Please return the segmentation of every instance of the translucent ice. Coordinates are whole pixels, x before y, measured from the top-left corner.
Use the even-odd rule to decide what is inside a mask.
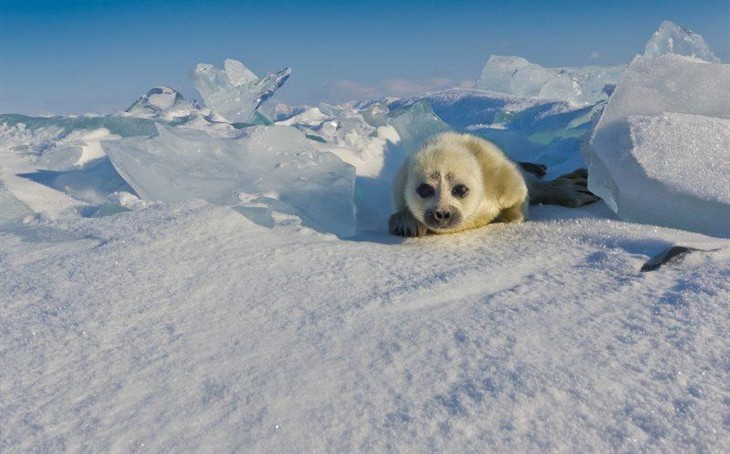
[[[646,45],[644,55],[650,57],[656,57],[667,53],[688,56],[711,62],[719,63],[720,61],[712,51],[701,35],[677,25],[669,21],[664,21],[659,28],[653,35]]]
[[[387,106],[380,102],[376,102],[359,111],[365,121],[369,124],[375,127],[385,126],[388,121],[388,114],[389,110]]]
[[[601,197],[624,220],[663,225],[730,237],[730,186],[727,179],[729,162],[728,121],[730,114],[730,65],[701,62],[695,59],[668,54],[655,58],[639,56],[634,59],[605,108],[584,151],[590,174],[589,188]]]
[[[556,99],[581,104],[593,104],[608,97],[625,68],[621,66],[609,67],[597,66],[554,68],[548,68],[532,63],[521,57],[509,56],[491,56],[483,69],[477,84],[478,89],[526,97],[534,97],[544,99]]]
[[[435,114],[428,102],[422,100],[403,108],[398,116],[389,120],[389,125],[394,127],[401,139],[400,144],[406,156],[412,153],[424,142],[430,137],[438,133],[451,130],[452,128]],[[391,113],[397,114],[397,111]]]
[[[305,225],[341,236],[352,236],[355,232],[354,203],[354,169],[332,154],[316,150],[300,131],[288,126],[257,127],[247,128],[243,136],[235,139],[216,138],[203,131],[172,128],[158,124],[159,134],[151,138],[133,138],[115,142],[104,142],[104,148],[119,173],[142,198],[167,201],[200,198],[216,204],[238,206],[240,210],[261,224],[273,223],[270,209],[299,216]]]
[[[5,187],[4,183],[0,179],[0,205],[2,208],[0,211],[0,232],[18,225],[22,224],[22,220],[33,214],[32,210],[26,205],[19,200]]]
[[[235,123],[255,123],[257,118],[256,110],[259,105],[273,95],[275,91],[286,82],[291,72],[291,68],[286,68],[278,72],[259,78],[239,61],[228,59],[224,65],[224,69],[218,69],[209,64],[198,64],[192,74],[195,85],[208,107],[212,109],[229,121]]]
[[[21,125],[26,131],[34,133],[44,130],[53,129],[59,138],[65,136],[74,130],[96,130],[102,128],[106,129],[112,134],[123,137],[140,136],[149,136],[156,132],[154,120],[119,115],[97,116],[86,116],[64,117],[60,116],[50,117],[32,117],[15,114],[0,115],[0,124],[9,127],[16,127]]]

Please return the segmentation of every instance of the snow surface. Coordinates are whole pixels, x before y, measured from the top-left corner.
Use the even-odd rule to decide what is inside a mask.
[[[697,233],[622,221],[602,202],[578,209],[532,206],[530,223],[492,226],[453,235],[404,240],[387,234],[391,180],[400,163],[428,135],[447,129],[474,133],[499,143],[514,159],[546,163],[551,177],[584,165],[579,146],[590,137],[605,101],[584,105],[475,90],[451,90],[402,99],[386,99],[342,105],[256,107],[275,91],[277,74],[270,75],[268,89],[242,64],[228,61],[223,72],[210,68],[214,87],[242,91],[241,103],[225,104],[261,126],[233,124],[209,105],[202,109],[166,86],[152,89],[125,112],[109,116],[49,117],[0,116],[0,452],[659,452],[724,452],[730,441],[730,240]],[[637,165],[665,185],[653,191],[657,201],[669,204],[674,191],[692,192],[696,202],[727,202],[727,123],[724,79],[703,73],[713,64],[662,56],[668,67],[624,74],[630,88],[617,88],[598,123],[621,120],[629,135],[613,137],[632,143]],[[684,64],[703,69],[697,74],[676,70]],[[603,163],[626,158],[605,154]]]
[[[23,233],[1,233],[2,286],[2,451],[251,451],[262,452],[341,451],[577,451],[720,451],[730,440],[729,401],[730,242],[688,233],[609,220],[601,205],[582,210],[536,209],[535,221],[521,225],[495,225],[462,234],[401,242],[383,233],[345,241],[293,225],[270,230],[252,223],[235,211],[201,202],[177,202],[102,218],[33,225]],[[693,253],[680,264],[646,274],[637,271],[648,258],[677,243],[715,251]]]

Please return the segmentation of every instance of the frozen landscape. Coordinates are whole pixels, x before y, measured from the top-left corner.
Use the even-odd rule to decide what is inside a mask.
[[[288,68],[260,77],[235,59],[220,67],[202,62],[191,73],[202,100],[187,100],[172,87],[154,87],[118,114],[57,117],[0,116],[0,452],[723,452],[730,442],[730,65],[720,62],[700,35],[665,21],[634,60],[615,67],[545,68],[517,56],[491,56],[474,89],[453,89],[404,98],[357,100],[343,105],[291,106],[275,103],[275,91],[297,72]],[[605,200],[579,209],[534,205],[526,224],[497,224],[458,234],[404,240],[387,234],[391,180],[402,161],[430,136],[449,130],[473,133],[498,143],[515,160],[546,164],[549,179],[583,166],[589,168],[589,187]]]

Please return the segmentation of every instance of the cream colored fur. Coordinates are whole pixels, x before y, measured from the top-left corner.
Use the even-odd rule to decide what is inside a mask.
[[[542,181],[534,175],[523,171],[514,163],[494,144],[486,140],[469,134],[443,133],[432,138],[404,162],[395,179],[393,187],[393,201],[396,212],[389,218],[389,232],[401,236],[423,236],[429,233],[451,233],[483,226],[493,222],[521,222],[527,219],[529,203],[557,204],[576,208],[599,199],[586,189],[587,173],[581,169],[551,181]],[[460,197],[459,186],[468,188],[466,195]],[[428,194],[421,194],[418,189],[422,186],[428,186]]]

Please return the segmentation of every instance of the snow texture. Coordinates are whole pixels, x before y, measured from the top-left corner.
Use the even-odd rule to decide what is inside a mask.
[[[698,199],[720,203],[727,207],[723,210],[716,210],[719,215],[725,214],[724,224],[730,226],[730,189],[730,120],[724,119],[682,114],[665,114],[656,116],[641,116],[628,118],[633,146],[632,155],[650,180],[661,182],[665,187],[659,197],[665,202],[669,202],[664,192],[687,194]]]
[[[31,225],[23,234],[1,233],[0,299],[2,303],[0,388],[3,452],[54,451],[302,452],[465,451],[722,451],[730,440],[727,363],[730,289],[730,243],[698,235],[602,219],[601,207],[575,211],[556,208],[534,209],[535,221],[521,225],[495,225],[462,234],[395,243],[384,233],[347,242],[290,225],[272,230],[253,224],[232,210],[199,202],[176,202],[103,218]],[[668,265],[652,273],[638,272],[645,260],[676,243],[717,252],[693,252],[679,265]]]
[[[631,64],[603,112],[585,151],[589,172],[589,189],[601,197],[622,219],[692,230],[725,237],[730,236],[730,206],[728,202],[727,163],[730,156],[727,145],[727,121],[730,117],[730,65],[709,63],[687,57],[665,55],[655,58],[638,56]],[[629,119],[637,116],[661,116],[655,119]],[[694,116],[674,115],[670,113],[689,114]],[[703,178],[705,183],[696,185]]]

